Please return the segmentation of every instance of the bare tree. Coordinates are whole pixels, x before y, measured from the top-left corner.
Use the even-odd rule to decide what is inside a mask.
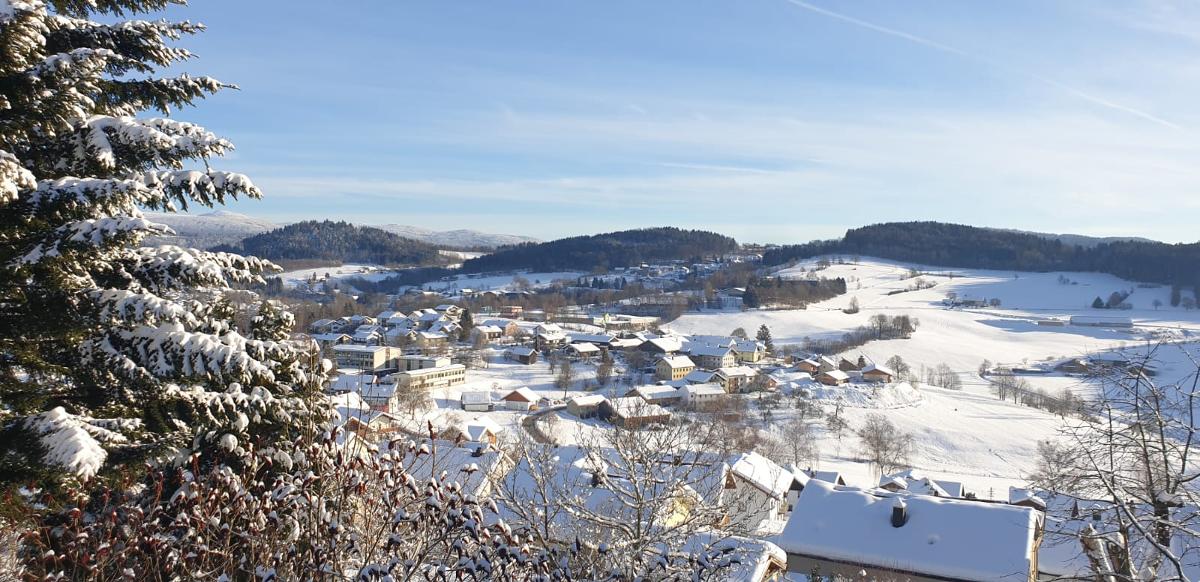
[[[778,462],[793,465],[797,467],[812,467],[818,462],[820,457],[814,432],[810,424],[799,418],[794,418],[781,425],[774,434],[770,456]]]
[[[564,391],[564,398],[566,398],[566,393],[573,384],[575,376],[575,372],[572,363],[568,360],[563,360],[559,365],[559,370],[555,380],[555,386]]]
[[[1082,541],[1099,572],[1112,580],[1188,580],[1185,569],[1200,559],[1199,510],[1197,460],[1192,455],[1198,428],[1196,416],[1199,362],[1184,347],[1173,344],[1150,347],[1124,365],[1108,367],[1099,377],[1101,389],[1098,399],[1086,405],[1080,418],[1073,417],[1064,425],[1059,442],[1039,445],[1039,468],[1032,481],[1041,488],[1082,498],[1108,501],[1108,510],[1096,514],[1101,518]],[[1188,376],[1163,384],[1145,373],[1165,350],[1179,350],[1185,361],[1190,361]],[[1098,554],[1108,554],[1110,560],[1097,559]],[[1098,539],[1116,542],[1100,544]]]
[[[620,428],[580,436],[578,447],[553,447],[525,440],[515,454],[517,466],[497,487],[497,496],[508,514],[508,521],[540,546],[555,547],[576,545],[583,548],[581,555],[586,579],[641,579],[654,570],[653,579],[677,579],[695,569],[692,545],[699,535],[711,540],[727,539],[739,531],[735,528],[716,528],[728,521],[728,508],[721,503],[726,466],[723,458],[710,452],[719,434],[710,426],[703,428],[676,423],[650,430]]]
[[[883,475],[908,466],[910,456],[913,454],[915,446],[913,436],[902,431],[883,415],[876,413],[868,415],[863,425],[858,429],[857,434],[860,440],[861,452],[878,476]]]

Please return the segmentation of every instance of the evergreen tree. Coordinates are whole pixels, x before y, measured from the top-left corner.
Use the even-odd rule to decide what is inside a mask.
[[[465,307],[459,320],[460,330],[460,335],[459,339],[462,341],[468,341],[472,331],[475,326],[473,321],[473,317],[470,309],[465,309]]]
[[[762,324],[758,330],[756,336],[757,341],[763,343],[767,352],[772,354],[774,351],[774,345],[772,335],[770,330],[766,324]]]
[[[238,331],[228,303],[219,300],[232,284],[264,283],[260,273],[275,266],[257,259],[169,246],[146,248],[138,245],[146,236],[167,234],[168,228],[147,221],[140,209],[171,211],[222,204],[239,196],[257,198],[261,194],[246,176],[212,169],[208,164],[231,149],[231,143],[194,124],[163,117],[137,117],[147,109],[166,113],[228,86],[209,77],[155,76],[155,72],[192,56],[170,42],[203,29],[195,23],[137,20],[116,22],[114,17],[162,8],[164,0],[107,0],[100,2],[0,2],[0,241],[0,409],[0,481],[41,479],[48,483],[107,474],[145,458],[184,459],[197,452],[200,464],[237,461],[253,446],[262,449],[297,435],[325,413],[308,402],[320,382],[301,365],[307,355],[302,347],[286,342],[287,318],[279,305],[264,304],[248,337]]]
[[[1098,295],[1092,303],[1091,307],[1095,309],[1101,309],[1105,308],[1105,303]]]

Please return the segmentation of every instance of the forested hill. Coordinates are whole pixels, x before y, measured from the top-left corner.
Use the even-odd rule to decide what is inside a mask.
[[[429,244],[399,236],[377,228],[356,226],[346,222],[320,221],[304,221],[249,237],[236,244],[215,247],[214,250],[243,253],[274,261],[305,260],[316,260],[383,265],[430,265],[441,261],[437,248]]]
[[[1087,248],[1034,234],[935,222],[906,222],[877,224],[849,230],[843,239],[777,247],[765,253],[764,264],[773,265],[824,254],[854,254],[936,266],[1033,271],[1053,271],[1057,270],[1102,272],[1137,281],[1193,286],[1200,283],[1200,244],[1170,244],[1146,241],[1118,241],[1101,243]]]
[[[507,248],[494,253],[466,261],[461,270],[468,273],[525,269],[544,271],[567,270],[590,271],[598,267],[624,267],[650,261],[680,259],[727,253],[738,248],[734,238],[706,231],[680,229],[672,227],[661,227],[566,238],[538,244],[529,243]]]

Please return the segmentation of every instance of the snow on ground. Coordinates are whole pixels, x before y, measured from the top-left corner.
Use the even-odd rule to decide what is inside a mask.
[[[289,271],[280,274],[285,288],[294,288],[300,283],[310,281],[315,275],[318,280],[323,280],[327,278],[332,283],[339,280],[352,277],[358,277],[373,281],[378,281],[395,274],[394,270],[372,265],[354,264],[346,264],[346,265],[322,267]]]
[[[557,281],[574,281],[586,273],[575,271],[561,271],[557,272],[522,272],[502,274],[481,274],[459,275],[444,280],[428,283],[424,287],[436,291],[453,292],[465,289],[471,289],[477,291],[511,291],[516,290],[518,286],[515,281],[518,277],[528,281],[529,287],[534,289],[546,287]]]
[[[752,333],[764,324],[770,328],[776,344],[800,344],[804,338],[835,338],[865,323],[875,314],[910,315],[921,323],[913,338],[872,342],[858,351],[880,362],[898,354],[914,367],[944,363],[959,371],[975,370],[984,358],[994,362],[1017,363],[1077,356],[1136,343],[1158,332],[1184,338],[1200,333],[1200,312],[1169,307],[1169,287],[1139,288],[1137,284],[1109,275],[1090,273],[1036,273],[915,267],[931,273],[922,277],[937,284],[933,288],[888,295],[889,291],[906,289],[915,279],[900,279],[915,266],[868,258],[856,264],[834,265],[817,273],[820,277],[847,279],[849,291],[844,295],[813,304],[806,310],[692,312],[670,323],[669,328],[680,333],[726,334],[739,327]],[[1109,315],[1133,318],[1136,330],[1118,330],[1073,326],[1055,327],[1037,326],[1035,320],[1053,317],[1067,318],[1073,315]],[[950,290],[965,298],[1002,300],[1000,309],[948,309],[940,303]],[[1131,290],[1129,311],[1094,310],[1087,307],[1096,296],[1106,297],[1115,290]],[[802,277],[815,260],[778,272],[783,277]],[[856,297],[862,309],[856,315],[841,312]],[[1074,284],[1059,284],[1059,275],[1069,278]],[[1164,305],[1157,310],[1152,305],[1156,298]]]

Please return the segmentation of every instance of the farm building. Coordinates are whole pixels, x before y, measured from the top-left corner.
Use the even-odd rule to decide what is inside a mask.
[[[504,352],[505,359],[518,362],[523,364],[530,365],[536,363],[538,359],[538,352],[532,348],[523,346],[516,346],[508,349]]]
[[[598,416],[602,403],[606,402],[605,396],[595,394],[573,397],[567,401],[567,411],[571,414],[581,419],[594,417]]]
[[[640,397],[622,397],[603,401],[600,406],[600,416],[615,426],[630,429],[641,428],[653,424],[664,424],[670,420],[670,412],[661,406],[648,403]]]
[[[463,410],[478,412],[485,412],[493,410],[494,407],[490,391],[464,391],[460,396],[460,400]]]
[[[509,410],[528,411],[536,409],[536,405],[540,398],[535,392],[527,387],[523,387],[511,391],[501,398],[504,407]]]
[[[833,386],[843,385],[849,382],[849,377],[845,372],[838,370],[822,371],[816,376],[816,380],[821,383],[826,385]]]

